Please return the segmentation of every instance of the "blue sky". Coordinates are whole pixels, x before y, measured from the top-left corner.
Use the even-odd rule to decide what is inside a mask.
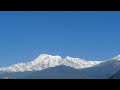
[[[38,55],[46,53],[54,55],[60,55],[63,57],[68,56],[77,57],[89,60],[101,60],[108,59],[119,54],[120,54],[120,12],[110,11],[1,11],[0,14],[0,66],[7,66],[20,62],[25,62],[30,61],[36,58]]]

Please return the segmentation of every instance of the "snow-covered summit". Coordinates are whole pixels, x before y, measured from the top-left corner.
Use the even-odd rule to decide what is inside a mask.
[[[28,62],[24,63],[20,63],[12,65],[8,67],[2,67],[0,68],[0,72],[19,72],[30,71],[34,71],[41,70],[51,67],[59,66],[60,65],[64,65],[72,67],[79,69],[84,68],[91,67],[102,62],[103,61],[87,61],[79,58],[75,58],[67,56],[66,58],[62,59],[62,57],[57,55],[55,56],[50,55],[46,54],[42,54],[38,56],[35,60]]]
[[[118,55],[113,58],[112,59],[116,60],[120,60],[120,55]]]
[[[46,54],[42,54],[37,57],[42,59],[43,58],[51,58],[62,59],[61,56],[55,55],[57,56],[54,56]]]

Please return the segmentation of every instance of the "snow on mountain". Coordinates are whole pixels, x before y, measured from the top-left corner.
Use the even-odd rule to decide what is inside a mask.
[[[91,67],[98,64],[102,62],[103,61],[88,61],[81,59],[77,58],[73,58],[68,56],[64,59],[63,59],[59,56],[55,55],[57,56],[54,56],[46,54],[41,54],[39,57],[34,60],[30,62],[22,63],[15,64],[11,66],[7,67],[1,67],[0,69],[0,73],[9,72],[18,72],[33,71],[41,70],[51,67],[56,67],[54,66],[64,65],[72,67],[79,69],[84,68]]]
[[[63,65],[69,66],[80,69],[84,68],[91,67],[102,62],[103,61],[88,61],[78,58],[74,58],[67,56],[63,61]]]
[[[116,60],[120,60],[120,55],[118,55],[113,58],[111,59]]]
[[[88,68],[83,68],[80,72],[81,78],[90,79],[108,79],[109,78],[120,70],[120,61],[118,57],[119,57],[119,55],[113,58],[100,63],[101,64],[98,64]]]
[[[61,59],[63,59],[59,56],[55,56],[44,54],[40,54],[42,55],[38,56],[38,58],[37,58],[33,61],[25,63],[20,63],[12,65],[12,66],[0,68],[0,71],[11,72],[22,72],[26,71],[41,70],[49,67],[53,67],[61,64]]]
[[[80,79],[107,79],[111,77],[113,75],[119,71],[120,71],[120,55],[116,56],[113,58],[103,61],[87,61],[79,58],[75,58],[67,56],[67,57],[63,59],[59,56],[54,56],[46,54],[42,54],[39,56],[34,60],[30,62],[14,64],[14,65],[7,67],[1,67],[0,69],[0,73],[1,73],[0,75],[4,75],[2,76],[6,75],[6,77],[10,75],[13,76],[19,75],[17,76],[19,77],[24,76],[29,74],[35,71],[40,71],[40,72],[45,70],[46,72],[46,69],[52,68],[56,70],[57,72],[57,70],[61,70],[61,66],[62,65],[67,66],[65,67],[70,67],[74,69],[79,70],[79,72],[76,72]],[[56,66],[60,66],[59,69],[55,69],[54,67],[58,67]],[[62,70],[63,71],[67,72],[66,71],[66,70]],[[67,68],[62,68],[62,69],[66,69]],[[53,71],[52,69],[52,71],[51,74]],[[7,73],[10,72],[12,73]],[[43,74],[45,73],[40,73]],[[71,70],[70,71],[71,73]],[[17,73],[14,73],[15,72]]]

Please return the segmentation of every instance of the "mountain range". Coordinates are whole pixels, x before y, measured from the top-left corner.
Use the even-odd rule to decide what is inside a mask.
[[[63,59],[59,56],[58,55],[54,56],[46,54],[42,54],[35,59],[35,60],[28,62],[24,63],[20,63],[12,65],[8,67],[1,67],[0,70],[0,78],[8,77],[22,79],[107,79],[109,78],[120,70],[120,55],[117,56],[113,58],[107,60],[101,61],[89,61],[78,58],[75,58],[67,56],[67,57]]]

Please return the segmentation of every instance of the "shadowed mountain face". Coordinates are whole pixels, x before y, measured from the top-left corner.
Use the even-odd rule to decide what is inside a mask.
[[[0,79],[4,79],[4,78],[8,77],[12,79],[22,79],[26,76],[32,73],[33,72],[11,72],[13,73],[8,73],[0,74]]]
[[[105,62],[104,62],[89,68],[87,68],[80,70],[80,76],[81,78],[90,79],[107,79],[113,75],[120,70],[120,61],[118,60],[110,60]]]
[[[59,66],[53,67],[46,69],[45,69],[41,71],[36,71],[26,72],[22,72],[8,73],[0,75],[0,78],[9,77],[13,78],[14,79],[18,78],[19,79],[79,79],[80,77],[79,70],[78,69],[74,69],[74,68],[67,66],[61,65]]]
[[[120,79],[120,71],[118,71],[118,72],[110,77],[110,79]]]
[[[33,79],[79,79],[80,77],[80,73],[79,72],[81,71],[68,66],[61,65],[59,66],[58,66],[50,68],[40,71],[35,72],[30,75],[24,78]]]

